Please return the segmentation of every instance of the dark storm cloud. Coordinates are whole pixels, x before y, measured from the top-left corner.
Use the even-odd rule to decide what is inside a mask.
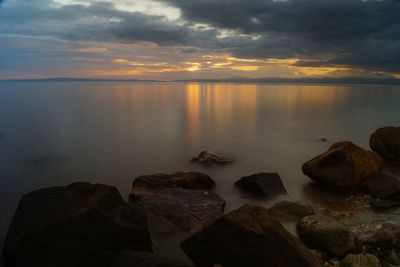
[[[367,1],[359,0],[259,0],[246,1],[238,0],[198,0],[194,1],[180,0],[164,0],[181,9],[184,17],[189,21],[208,23],[217,27],[239,30],[244,33],[258,34],[262,36],[258,42],[247,47],[235,47],[231,49],[237,56],[254,57],[290,57],[294,56],[313,60],[300,62],[299,64],[312,66],[327,65],[342,65],[379,70],[398,70],[400,66],[400,57],[398,52],[400,48],[400,0]]]

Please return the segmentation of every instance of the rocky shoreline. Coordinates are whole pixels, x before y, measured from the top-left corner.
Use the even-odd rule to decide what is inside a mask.
[[[317,186],[338,194],[340,201],[346,202],[345,209],[337,209],[324,205],[311,205],[290,200],[278,173],[259,173],[240,178],[232,185],[250,196],[274,199],[279,196],[285,196],[286,200],[279,202],[268,208],[261,206],[248,204],[224,215],[225,201],[211,190],[217,185],[208,174],[197,172],[181,172],[139,176],[133,182],[129,202],[125,202],[116,188],[112,186],[79,182],[63,187],[44,188],[24,195],[11,222],[4,245],[3,258],[5,267],[68,267],[72,266],[99,267],[144,267],[157,266],[172,267],[185,266],[212,267],[216,266],[233,267],[293,266],[306,267],[336,266],[343,267],[391,267],[400,265],[400,127],[385,127],[376,130],[370,137],[371,152],[348,141],[335,143],[324,153],[304,163],[302,170]],[[177,259],[162,258],[154,254],[154,239],[160,236],[172,236],[183,232],[186,236],[179,246],[192,262],[181,262]],[[202,151],[191,163],[207,166],[234,164],[234,160],[216,152]],[[295,223],[298,235],[291,234],[284,226],[287,222]]]

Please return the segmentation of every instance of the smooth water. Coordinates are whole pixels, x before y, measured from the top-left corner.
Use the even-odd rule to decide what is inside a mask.
[[[302,163],[327,149],[333,141],[350,140],[367,148],[370,135],[377,127],[400,124],[400,87],[390,86],[274,85],[252,84],[160,83],[16,82],[1,82],[0,90],[0,240],[4,237],[10,219],[22,194],[43,187],[68,184],[75,181],[87,181],[116,185],[125,198],[128,194],[133,180],[137,175],[186,170],[197,170],[207,172],[217,183],[216,192],[227,200],[227,211],[250,201],[233,187],[233,183],[242,176],[260,172],[279,172],[291,198],[314,202],[320,198],[301,171]],[[230,166],[219,168],[204,168],[190,164],[190,159],[204,149],[218,151],[234,158],[236,162]],[[320,138],[326,138],[330,142],[322,142]]]

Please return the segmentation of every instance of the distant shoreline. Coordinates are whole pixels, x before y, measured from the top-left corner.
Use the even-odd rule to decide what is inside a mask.
[[[55,77],[57,78],[22,79],[12,79],[0,80],[0,82],[106,82],[117,82],[140,83],[150,83],[157,82],[174,83],[172,82],[187,83],[193,82],[202,83],[246,83],[269,84],[321,84],[356,85],[358,84],[363,85],[400,85],[400,79],[392,78],[268,78],[246,79],[237,78],[223,79],[199,79],[177,80],[151,80],[129,79],[106,79],[84,78]]]

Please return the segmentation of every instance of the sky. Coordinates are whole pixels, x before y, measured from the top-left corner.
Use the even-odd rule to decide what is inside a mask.
[[[173,80],[180,79],[260,78],[267,77],[300,78],[305,77],[400,77],[400,0],[90,0],[0,0],[0,79],[63,77],[120,78]]]

